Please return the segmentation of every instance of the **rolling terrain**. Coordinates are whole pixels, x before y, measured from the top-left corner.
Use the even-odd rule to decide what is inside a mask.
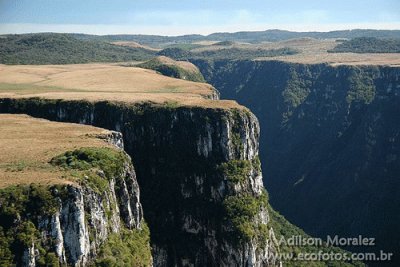
[[[140,190],[140,201],[145,219],[149,227],[153,261],[154,266],[192,263],[198,265],[225,266],[246,264],[250,262],[256,266],[278,266],[280,251],[294,255],[304,252],[315,252],[322,249],[314,246],[299,247],[282,245],[277,242],[283,236],[288,239],[292,234],[308,237],[303,231],[289,223],[269,206],[268,197],[263,185],[258,153],[259,128],[257,119],[249,110],[233,101],[223,101],[215,99],[217,95],[210,85],[166,77],[145,69],[102,64],[85,65],[1,66],[2,86],[0,104],[0,113],[21,113],[57,121],[87,124],[121,132],[127,153],[131,156]],[[91,152],[82,151],[78,149],[55,157],[49,161],[60,169],[82,170],[95,191],[109,188],[100,177],[85,174],[88,169],[103,168],[107,178],[115,170],[112,159],[92,160]],[[92,254],[83,249],[72,258],[68,258],[66,262],[95,262],[112,261],[120,257],[126,261],[135,260],[128,256],[131,242],[129,238],[124,236],[125,230],[120,239],[112,235],[110,243],[96,239],[93,235],[79,236],[88,242],[106,246],[103,254]],[[344,266],[363,265],[357,262],[314,261],[312,265],[319,266],[339,265]],[[114,246],[120,246],[121,239],[128,240],[123,252],[114,254]],[[332,247],[323,247],[322,251],[342,253],[346,252]],[[301,262],[284,260],[288,266],[302,266]],[[102,232],[109,224],[102,224],[94,230]],[[51,248],[44,246],[45,254],[52,253]],[[29,244],[23,243],[24,249],[33,249]],[[35,227],[39,227],[38,221],[33,220]],[[141,214],[137,207],[136,218]],[[94,155],[105,156],[97,151]],[[83,192],[88,198],[95,197]],[[136,227],[140,220],[134,219]],[[133,192],[131,198],[139,195]]]
[[[106,42],[98,41],[93,41],[79,40],[68,34],[44,33],[40,34],[10,35],[2,35],[0,38],[0,64],[73,64],[93,62],[111,62],[128,61],[147,60],[155,55],[155,51],[141,47],[131,47],[115,45]]]
[[[212,42],[228,41],[252,43],[271,42],[282,41],[292,39],[304,38],[327,39],[346,38],[348,39],[362,37],[389,38],[400,38],[400,30],[368,30],[356,29],[354,30],[349,30],[325,32],[293,32],[282,30],[272,30],[247,32],[225,33],[214,33],[206,36],[200,35],[167,36],[147,35],[109,35],[101,36],[82,34],[73,34],[74,37],[84,40],[99,40],[112,42],[119,41],[133,41],[153,47],[157,47],[157,48],[169,46],[176,44],[180,44]]]
[[[73,64],[75,65],[43,66],[14,66],[0,65],[0,96],[21,98],[34,97],[44,97],[52,99],[83,99],[91,101],[109,100],[135,103],[147,101],[163,104],[169,102],[173,104],[188,105],[213,106],[217,103],[210,100],[216,98],[216,90],[211,86],[204,83],[199,83],[166,77],[158,74],[154,71],[135,67],[127,67],[109,64]],[[222,101],[220,106],[240,107],[232,101]]]
[[[357,39],[347,41],[336,39],[362,37],[397,38],[398,31],[356,31],[323,33],[295,33],[280,31],[171,37],[153,36],[96,36],[72,34],[43,34],[0,36],[0,53],[4,65],[0,65],[0,112],[25,114],[54,121],[85,124],[121,132],[126,153],[130,155],[137,175],[138,187],[131,191],[133,199],[141,189],[140,204],[150,231],[153,262],[155,266],[192,264],[196,265],[225,266],[248,264],[274,266],[279,264],[278,256],[283,252],[298,253],[319,251],[319,246],[288,247],[277,244],[280,236],[308,235],[274,211],[269,202],[292,221],[313,235],[324,237],[328,234],[375,236],[379,244],[370,251],[382,249],[397,253],[399,234],[396,227],[399,200],[396,196],[398,167],[398,68],[400,61],[400,53],[377,53],[387,42],[374,41],[379,49],[353,52]],[[101,159],[87,160],[93,151],[73,152],[85,147],[112,149],[101,139],[92,138],[90,131],[98,128],[81,128],[89,134],[82,137],[80,131],[72,132],[67,124],[55,124],[22,116],[3,115],[4,136],[12,135],[20,127],[34,131],[41,141],[47,138],[59,140],[56,147],[49,143],[41,149],[34,149],[40,142],[17,133],[11,144],[16,144],[20,150],[14,149],[7,138],[1,139],[4,151],[0,170],[2,187],[0,195],[11,199],[13,185],[27,186],[32,181],[37,185],[74,187],[82,182],[80,174],[100,168],[105,173],[112,174],[107,167],[116,163],[108,158],[106,167]],[[27,256],[18,253],[7,241],[12,232],[0,232],[1,241],[11,248],[4,252],[11,262],[13,253],[20,259],[33,259],[33,246],[42,246],[51,261],[58,257],[58,263],[85,262],[111,264],[121,257],[129,263],[129,245],[119,254],[112,254],[113,247],[121,245],[125,231],[108,239],[96,238],[111,225],[107,223],[93,228],[96,234],[81,236],[87,244],[95,244],[102,254],[83,249],[72,258],[69,251],[66,259],[46,242],[42,244],[13,239]],[[94,191],[105,188],[112,195],[112,186],[96,173],[94,181],[86,173],[88,188]],[[137,208],[136,219],[121,215],[127,229],[138,225],[141,210]],[[317,266],[342,266],[362,263],[321,261],[309,263]],[[42,231],[37,217],[29,218],[36,230]],[[284,265],[310,266],[302,262],[284,261]],[[339,249],[328,247],[323,251],[343,253]],[[41,266],[48,263],[39,257],[34,259]],[[263,176],[271,198],[269,199],[262,182]],[[106,197],[84,193],[89,198]],[[12,216],[19,216],[21,210],[16,210]],[[238,100],[219,100],[219,91],[222,98]],[[339,47],[349,44],[345,50]]]

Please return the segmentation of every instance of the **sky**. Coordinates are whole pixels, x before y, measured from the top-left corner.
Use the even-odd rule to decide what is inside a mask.
[[[361,28],[366,29],[400,29],[400,0],[251,0],[240,1],[224,0],[115,0],[0,0],[0,34],[11,33],[50,32],[69,32],[99,34],[147,34],[170,35],[195,34],[209,34],[215,32],[230,32],[275,29],[298,31],[325,31]]]

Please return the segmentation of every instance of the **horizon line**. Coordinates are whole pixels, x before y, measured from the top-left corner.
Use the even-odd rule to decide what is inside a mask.
[[[307,25],[306,24],[292,25],[236,25],[208,27],[199,27],[195,29],[192,27],[187,28],[178,26],[173,27],[169,26],[142,26],[136,27],[128,25],[98,24],[40,24],[18,23],[0,23],[0,34],[17,34],[50,33],[70,33],[79,34],[104,35],[153,35],[174,37],[188,35],[199,35],[206,36],[217,33],[261,32],[277,30],[300,33],[320,32],[320,33],[340,31],[365,30],[386,30],[393,31],[400,30],[400,22],[398,23],[383,23],[339,24]]]

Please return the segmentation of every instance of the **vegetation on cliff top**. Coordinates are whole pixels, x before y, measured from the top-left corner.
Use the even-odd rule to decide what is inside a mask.
[[[29,186],[12,186],[0,190],[0,266],[12,266],[21,259],[23,251],[34,244],[39,251],[37,266],[59,266],[59,262],[53,251],[52,242],[47,242],[41,238],[40,232],[37,227],[39,219],[44,216],[50,216],[60,209],[60,201],[68,197],[67,189],[68,185],[58,185],[50,186],[33,184]],[[112,148],[103,147],[83,148],[67,152],[52,159],[51,164],[70,170],[72,175],[88,187],[101,194],[107,190],[109,185],[108,180],[120,176],[127,157],[123,152]],[[151,266],[151,261],[149,229],[143,221],[143,230],[128,230],[123,225],[120,234],[112,233],[105,243],[101,246],[99,256],[93,264],[95,266]]]
[[[361,38],[356,38],[349,40],[345,40],[337,45],[334,49],[328,51],[328,52],[337,53],[351,52],[352,53],[400,53],[400,39],[380,39],[372,37],[359,37]]]
[[[77,147],[114,147],[106,141],[110,133],[109,131],[91,126],[68,123],[54,122],[42,119],[33,118],[26,115],[0,114],[0,188],[4,188],[10,186],[24,184],[29,185],[30,183],[51,185],[56,184],[70,184],[73,182],[71,177],[67,177],[65,171],[50,164],[51,159],[67,151],[75,149]],[[51,105],[56,105],[56,101],[46,101],[42,99],[36,99],[31,101],[21,101],[18,105],[19,108],[25,108],[30,109],[35,105],[44,109],[50,108]],[[1,111],[4,113],[13,113],[3,110]],[[24,110],[23,113],[28,113],[28,110]],[[82,103],[83,108],[86,103]],[[29,103],[34,104],[32,107]],[[3,100],[0,101],[3,105]],[[38,113],[36,116],[40,117]]]
[[[176,61],[166,57],[160,56],[135,66],[139,67],[154,70],[166,76],[197,82],[205,82],[203,75],[200,72],[192,63],[186,62]]]
[[[103,171],[108,179],[114,178],[121,173],[123,166],[123,162],[127,161],[126,155],[121,151],[111,148],[101,147],[97,148],[93,147],[91,148],[80,148],[73,151],[69,151],[52,159],[51,164],[59,166],[63,168],[69,169],[73,169],[85,171],[95,168]]]

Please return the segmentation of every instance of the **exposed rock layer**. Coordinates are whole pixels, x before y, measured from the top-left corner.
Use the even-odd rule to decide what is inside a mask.
[[[237,227],[226,213],[225,201],[230,197],[246,197],[252,201],[263,198],[263,186],[260,168],[251,162],[257,161],[259,129],[257,120],[254,115],[245,110],[225,110],[190,107],[171,108],[146,104],[136,105],[115,104],[107,102],[92,103],[81,101],[61,101],[30,99],[2,99],[0,103],[0,112],[23,113],[56,121],[79,122],[122,132],[125,144],[125,150],[132,156],[141,190],[145,217],[150,227],[154,256],[154,264],[158,266],[183,265],[210,266],[272,266],[278,264],[276,257],[276,248],[266,231],[258,233],[258,229],[267,229],[268,215],[265,202],[258,202],[257,212],[246,220],[254,234],[242,240],[236,240],[239,235]],[[218,171],[221,164],[231,162],[237,160],[247,162],[250,166],[244,174],[245,179],[239,183],[231,180],[229,176]],[[121,214],[130,214],[125,211],[120,207]]]
[[[305,65],[272,61],[217,61],[213,62],[197,61],[195,63],[200,69],[207,80],[220,91],[222,98],[234,99],[251,109],[257,115],[261,126],[260,153],[266,185],[271,197],[271,203],[291,221],[313,235],[324,237],[328,234],[344,236],[356,236],[361,235],[377,238],[377,246],[360,249],[384,249],[391,252],[398,252],[400,235],[397,225],[400,220],[400,197],[396,192],[400,189],[399,175],[400,171],[400,119],[400,68],[383,66],[333,66],[326,64]]]
[[[139,198],[140,194],[134,170],[129,156],[125,154],[122,162],[115,163],[120,165],[119,172],[108,178],[101,169],[97,171],[105,183],[101,192],[93,183],[81,181],[78,185],[36,185],[6,188],[0,192],[2,203],[0,214],[3,220],[0,229],[10,232],[11,228],[22,229],[17,231],[17,237],[7,249],[11,249],[14,255],[14,261],[19,266],[52,266],[57,262],[62,265],[75,266],[79,267],[93,264],[99,253],[102,245],[106,242],[110,234],[121,234],[122,229],[127,229],[141,231],[143,220],[143,213]],[[111,137],[117,144],[122,144],[122,140],[116,140],[119,135],[112,133]],[[24,250],[20,257],[19,250]],[[14,199],[13,203],[8,203]]]

